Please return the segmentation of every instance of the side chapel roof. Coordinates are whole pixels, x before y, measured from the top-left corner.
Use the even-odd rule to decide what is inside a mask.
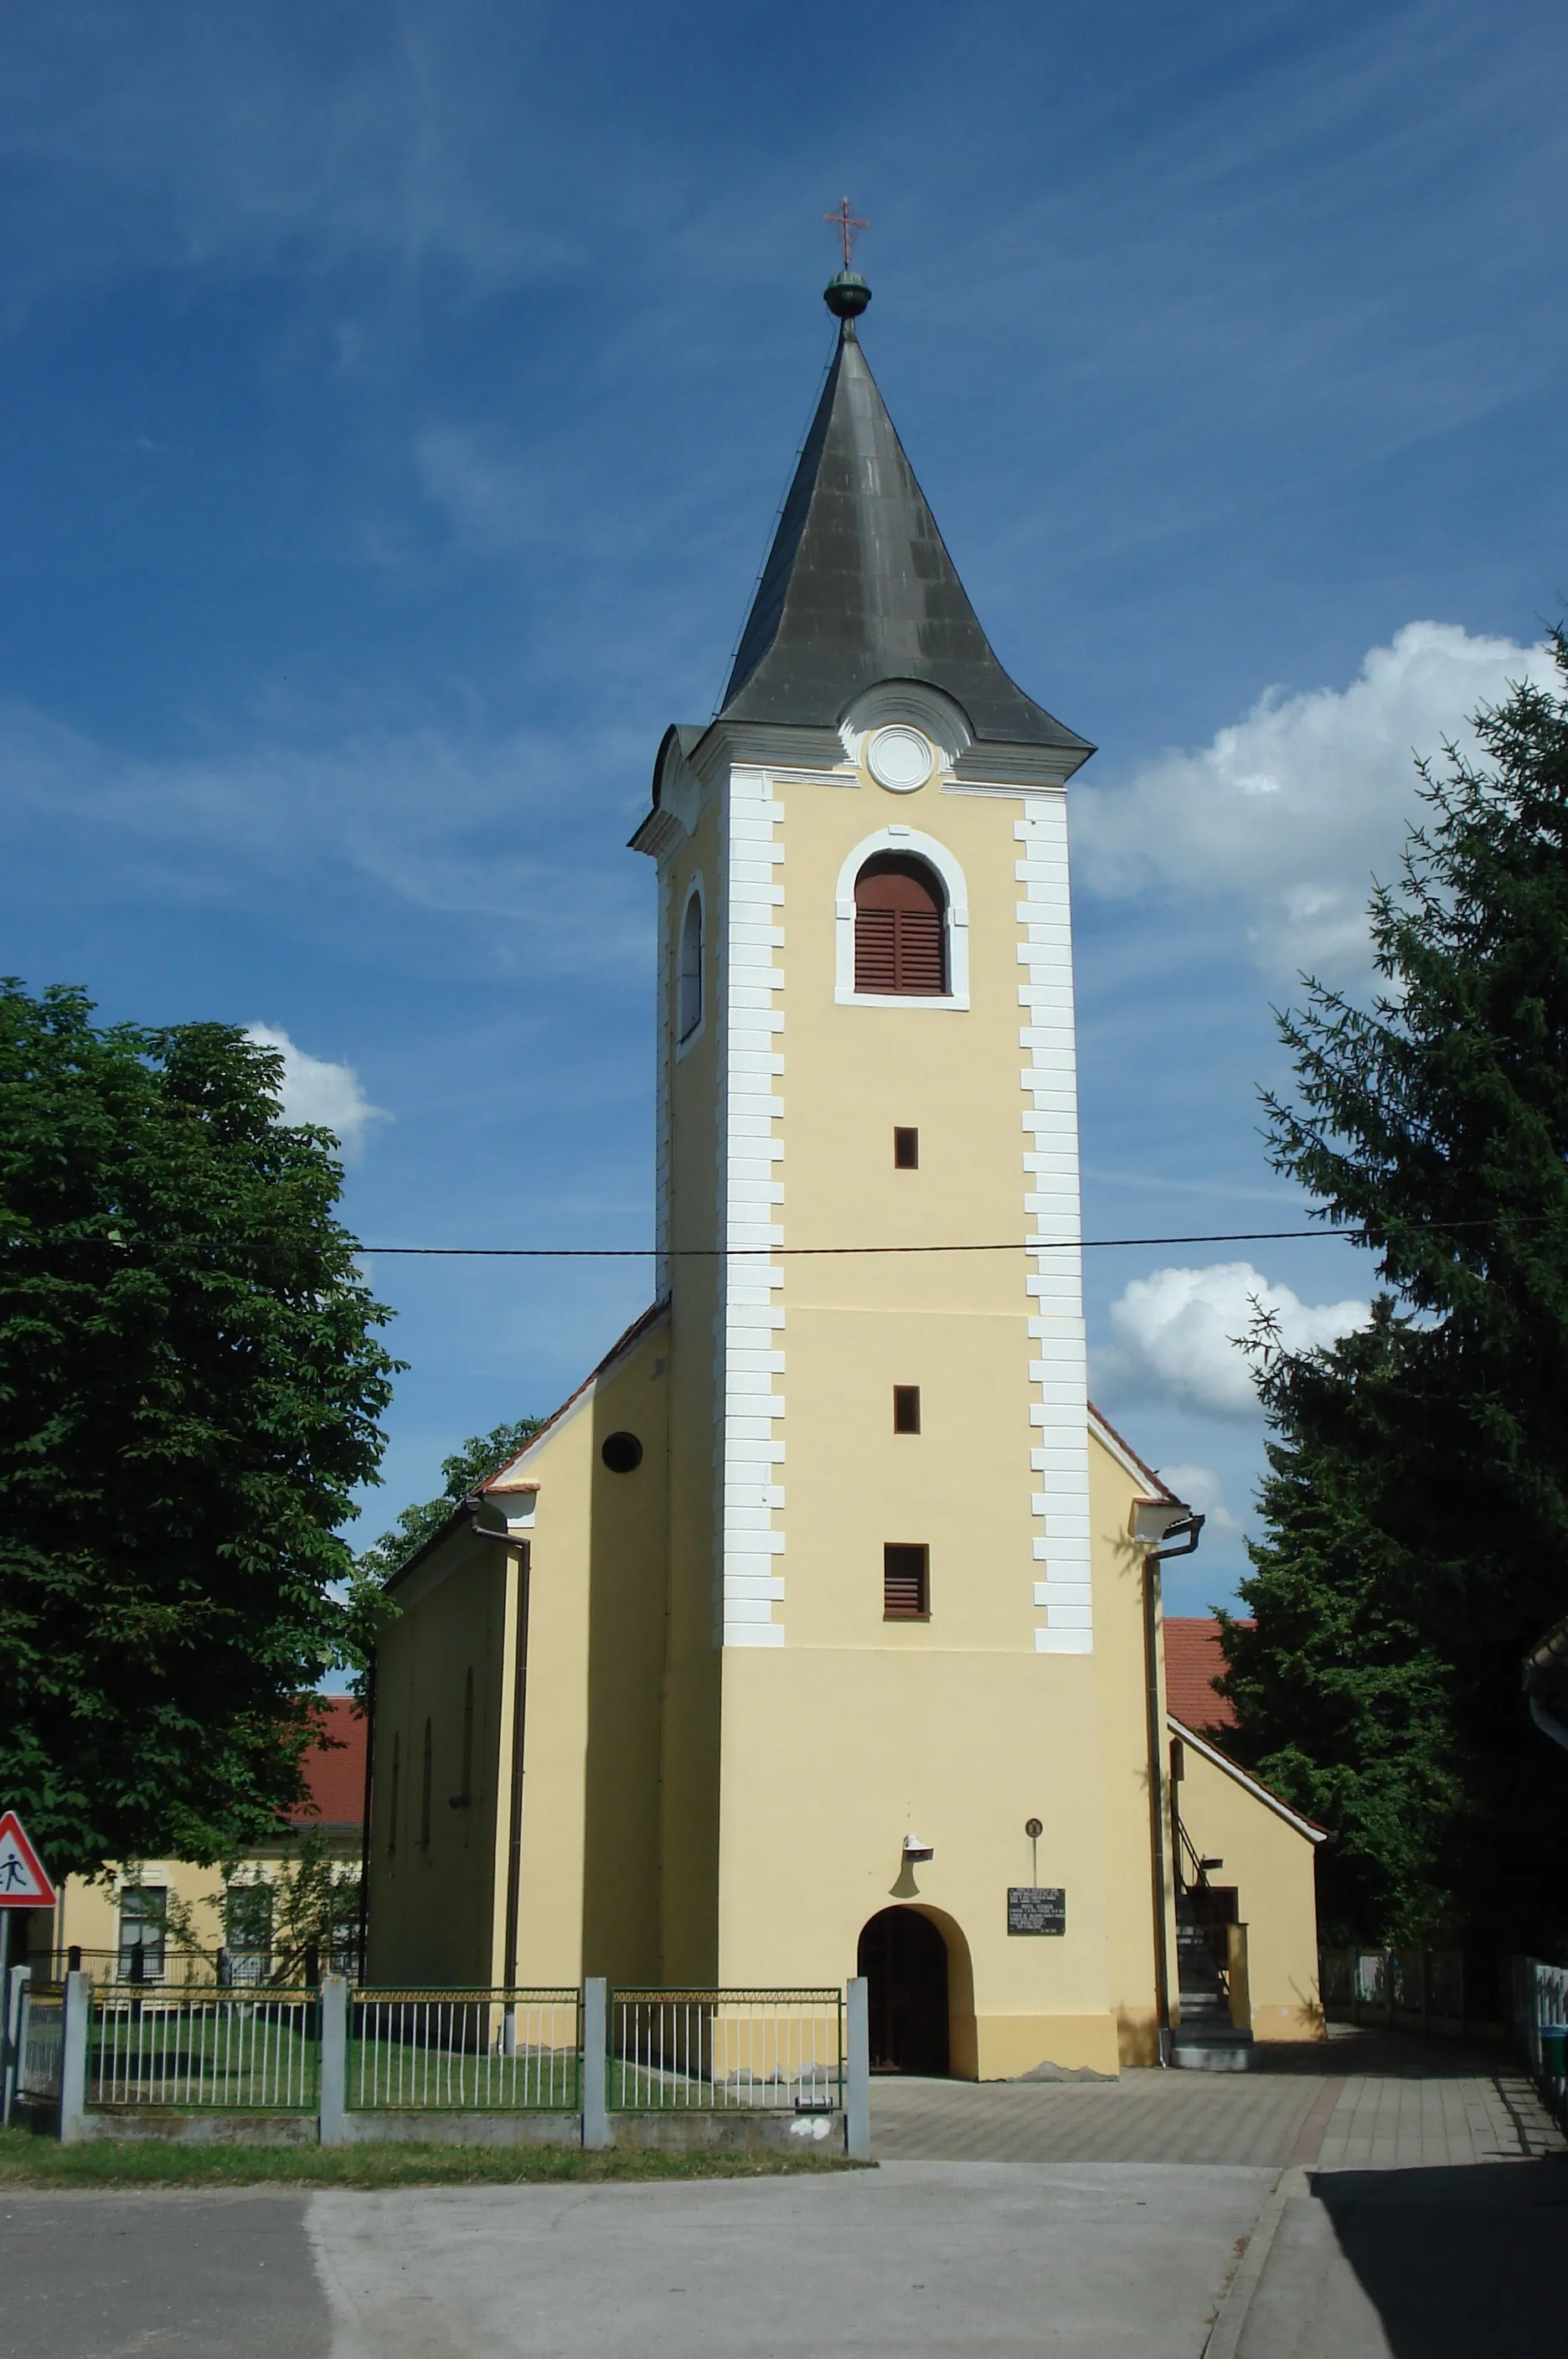
[[[1053,748],[1085,757],[1094,749],[1024,693],[1002,669],[985,636],[899,440],[857,339],[854,315],[870,298],[855,273],[830,283],[824,298],[841,319],[837,349],[785,504],[720,708],[720,720],[835,727],[857,694],[878,682],[898,679],[924,681],[956,701],[977,739]]]
[[[1222,1627],[1214,1617],[1165,1615],[1163,1621],[1166,1691],[1169,1711],[1190,1728],[1214,1734],[1238,1725],[1235,1703],[1216,1691],[1213,1682],[1225,1676],[1228,1667],[1224,1654]]]

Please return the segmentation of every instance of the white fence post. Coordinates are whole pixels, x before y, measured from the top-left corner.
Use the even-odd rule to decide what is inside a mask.
[[[869,2069],[868,1980],[859,1975],[846,1982],[845,2151],[849,2157],[869,2158],[871,2150]]]
[[[345,1976],[329,1973],[321,1977],[320,1996],[319,2139],[321,2146],[347,2143],[346,2111],[348,2006],[349,1986]]]
[[[608,2149],[614,2143],[608,2114],[606,2076],[607,2043],[607,1983],[604,1977],[589,1977],[583,1981],[581,2023],[582,2051],[583,2147],[586,2149]]]
[[[92,1977],[81,1971],[67,1973],[64,1984],[60,2114],[60,2136],[62,2143],[77,2143],[84,2140],[93,1990]]]
[[[22,2030],[27,1993],[30,1979],[30,1968],[25,1963],[9,1968],[4,1997],[3,2086],[0,2090],[0,2125],[10,2125],[21,2066]]]

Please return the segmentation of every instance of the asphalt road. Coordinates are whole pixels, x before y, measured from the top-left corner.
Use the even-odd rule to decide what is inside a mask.
[[[854,2177],[611,2186],[277,2194],[14,2195],[4,2204],[0,2354],[23,2359],[796,2359],[796,2354],[980,2354],[996,2359],[1197,2359],[1221,2291],[1271,2179],[1251,2167],[896,2163]]]
[[[316,2270],[306,2219],[310,2199],[267,2190],[199,2193],[152,2190],[127,2195],[73,2190],[66,2194],[10,2192],[0,2202],[0,2354],[10,2359],[330,2359],[333,2332],[332,2311]]]

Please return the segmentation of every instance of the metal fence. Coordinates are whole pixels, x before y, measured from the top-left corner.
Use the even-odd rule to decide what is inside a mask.
[[[617,1989],[609,1994],[607,2029],[609,2050],[608,2104],[611,2111],[833,2110],[843,2104],[844,2044],[843,1993],[839,1990],[757,1989],[692,1990]]]
[[[354,1989],[350,1995],[347,2104],[351,2110],[579,2111],[582,2105],[581,1995],[577,1989]]]
[[[57,1986],[33,1984],[27,1988],[22,1999],[17,2062],[17,2090],[23,2097],[47,2103],[57,2101],[60,2095],[64,2020],[63,1992]]]
[[[1552,2071],[1541,2036],[1544,2027],[1568,2026],[1568,1969],[1553,1967],[1533,1959],[1516,1958],[1511,1961],[1511,2012],[1515,2034],[1533,2077],[1559,2124],[1568,2128],[1568,2071],[1564,2071],[1563,2042],[1554,2041],[1557,2069]]]
[[[132,1993],[121,1984],[93,1989],[87,2101],[94,2107],[142,2105],[197,2110],[245,2109],[311,2112],[319,2100],[319,2006],[314,1991],[269,1991],[264,1998],[230,1996],[212,1987],[194,1995],[187,1986],[148,1985]]]
[[[1320,1952],[1320,1994],[1326,2015],[1357,2022],[1428,2028],[1435,2024],[1458,2026],[1465,2020],[1465,2004],[1463,1958],[1461,1952],[1400,1948],[1326,1949]]]

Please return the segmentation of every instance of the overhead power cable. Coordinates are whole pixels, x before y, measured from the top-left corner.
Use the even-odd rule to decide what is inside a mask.
[[[664,1257],[712,1259],[906,1256],[1009,1253],[1245,1243],[1334,1237],[1364,1240],[1367,1232],[1359,1227],[1320,1227],[1263,1232],[1201,1233],[1151,1236],[1031,1238],[988,1243],[800,1246],[768,1245],[725,1247],[675,1247],[664,1249]],[[394,1245],[360,1245],[355,1250],[365,1256],[551,1259],[571,1258],[659,1258],[659,1246],[615,1248]],[[1432,1224],[1449,1230],[1489,1225],[1477,1222]]]

